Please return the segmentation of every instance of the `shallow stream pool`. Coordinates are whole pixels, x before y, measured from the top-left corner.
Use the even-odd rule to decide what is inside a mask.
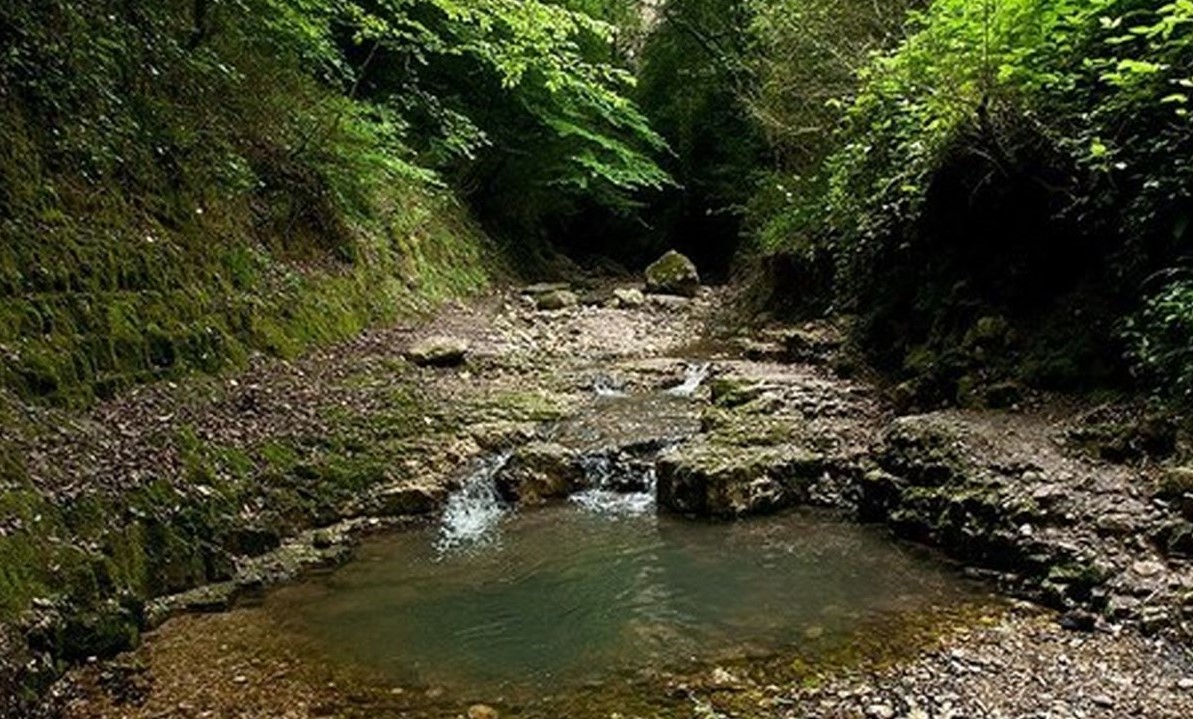
[[[680,671],[805,648],[910,614],[973,599],[975,590],[925,553],[891,541],[880,532],[807,511],[734,523],[707,523],[656,515],[653,510],[607,512],[588,504],[569,503],[504,515],[477,542],[443,544],[440,526],[369,540],[352,563],[332,573],[270,594],[263,609],[286,627],[313,639],[331,661],[362,666],[401,685],[442,687],[478,696],[533,694],[594,684],[649,668]]]

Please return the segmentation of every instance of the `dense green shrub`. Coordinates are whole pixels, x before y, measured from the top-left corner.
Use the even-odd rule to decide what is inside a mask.
[[[1004,360],[1008,371],[1052,384],[1108,379],[1122,366],[1124,318],[1141,306],[1147,278],[1187,254],[1193,139],[1188,108],[1193,63],[1191,3],[1154,0],[983,0],[937,0],[910,15],[905,37],[893,50],[872,56],[857,73],[858,90],[835,99],[847,108],[822,158],[814,157],[754,207],[763,252],[796,253],[830,259],[833,307],[860,314],[868,345],[893,367],[920,373],[928,355],[944,360],[984,316],[1008,317],[1019,330],[1019,346]],[[766,58],[780,64],[769,71],[782,77],[783,55]],[[1137,323],[1140,332],[1157,325],[1152,319]]]
[[[1142,378],[1171,392],[1170,398],[1185,403],[1193,402],[1193,282],[1186,278],[1174,281],[1146,300],[1143,308],[1129,324],[1129,333],[1134,342],[1135,355],[1137,362],[1135,368]]]

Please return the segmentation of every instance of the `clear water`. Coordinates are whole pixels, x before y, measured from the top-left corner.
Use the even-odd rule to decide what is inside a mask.
[[[264,608],[280,622],[317,640],[329,660],[363,665],[400,684],[463,688],[469,691],[547,691],[599,681],[647,667],[677,669],[749,655],[763,656],[809,643],[809,638],[850,632],[867,623],[971,598],[970,589],[939,564],[874,532],[812,513],[798,513],[731,524],[696,523],[645,512],[611,512],[598,501],[595,508],[573,502],[504,516],[482,542],[444,546],[438,526],[371,541],[360,549],[357,560],[330,575],[273,593]]]

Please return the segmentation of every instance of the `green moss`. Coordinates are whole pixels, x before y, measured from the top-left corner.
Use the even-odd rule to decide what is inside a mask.
[[[482,288],[499,263],[485,248],[481,232],[447,195],[412,184],[397,183],[383,190],[394,215],[378,215],[355,226],[353,259],[294,265],[285,256],[257,250],[249,215],[233,213],[212,220],[194,219],[178,228],[144,227],[130,208],[115,208],[105,224],[67,211],[59,225],[33,230],[12,222],[0,229],[0,265],[9,281],[0,284],[0,382],[23,398],[63,405],[82,405],[140,383],[195,372],[212,372],[243,363],[253,350],[292,358],[314,345],[344,340],[423,304]],[[412,207],[424,208],[410,216],[402,214]]]
[[[564,399],[546,390],[530,390],[528,391],[513,391],[496,393],[488,397],[482,404],[485,408],[480,413],[489,415],[493,419],[524,421],[550,421],[559,419],[566,410]]]

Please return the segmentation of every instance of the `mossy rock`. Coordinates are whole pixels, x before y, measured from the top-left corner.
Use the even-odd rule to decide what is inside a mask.
[[[111,600],[89,610],[70,613],[62,628],[58,655],[70,661],[79,661],[94,657],[107,657],[134,648],[139,641],[141,618],[127,608]]]
[[[1183,466],[1169,467],[1162,473],[1157,482],[1155,493],[1158,497],[1169,500],[1181,498],[1186,495],[1193,495],[1193,467]]]
[[[1109,462],[1126,463],[1148,458],[1161,459],[1169,457],[1177,450],[1177,425],[1172,417],[1164,414],[1149,414],[1135,419],[1099,421],[1080,426],[1068,431],[1068,438],[1091,453]]]
[[[496,478],[497,487],[502,496],[509,500],[525,504],[539,504],[551,499],[564,498],[585,484],[585,473],[579,461],[579,456],[572,450],[556,443],[537,441],[520,447]]]
[[[557,311],[574,307],[580,302],[580,298],[573,292],[569,290],[564,289],[560,290],[555,290],[536,296],[536,306],[539,310],[548,311]]]
[[[424,367],[453,367],[464,363],[470,345],[465,341],[457,338],[440,336],[427,338],[417,342],[408,349],[405,355],[409,361],[416,365]]]
[[[669,511],[705,517],[730,518],[766,513],[807,501],[810,485],[822,476],[825,461],[821,455],[792,447],[737,447],[703,441],[680,446],[665,454],[658,462],[657,498],[660,507]]]
[[[728,409],[742,406],[758,398],[766,391],[767,387],[762,383],[748,379],[733,377],[719,377],[710,382],[711,399],[714,405]]]
[[[384,488],[377,492],[376,499],[379,510],[383,515],[397,517],[429,514],[439,509],[447,501],[447,492],[444,487],[426,482],[413,482],[400,484]]]
[[[699,292],[700,280],[697,268],[691,260],[678,252],[671,250],[645,270],[646,289],[647,293],[677,295],[687,297],[693,297]]]
[[[883,438],[883,446],[878,459],[880,466],[886,471],[915,485],[924,486],[936,486],[965,482],[971,470],[961,452],[962,438],[952,429],[932,420],[930,416],[910,416],[895,420],[886,431]]]

